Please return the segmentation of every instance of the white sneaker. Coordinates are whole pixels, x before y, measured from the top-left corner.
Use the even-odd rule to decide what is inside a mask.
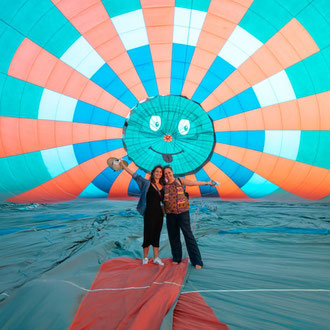
[[[164,266],[164,264],[160,258],[158,257],[154,259],[153,262],[159,265]]]
[[[144,258],[143,257],[142,262],[143,265],[148,264],[149,261],[148,258]]]

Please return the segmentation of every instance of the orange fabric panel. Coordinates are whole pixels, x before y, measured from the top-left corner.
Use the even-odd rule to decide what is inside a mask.
[[[251,86],[294,64],[315,53],[320,50],[305,28],[294,18],[289,22],[258,50],[244,63],[239,68],[240,73],[245,77],[249,84]]]
[[[159,95],[163,95],[170,94],[170,89],[169,91],[168,86],[170,86],[171,80],[171,78],[166,78],[160,77],[157,79],[157,83],[159,91]]]
[[[186,78],[184,82],[184,91],[182,88],[181,95],[182,96],[186,97],[190,99],[191,99],[192,95],[193,95],[195,90],[198,88],[199,84],[191,81]],[[190,66],[189,70],[195,71],[196,67],[193,68]],[[198,75],[192,75],[191,73],[191,76],[195,77]]]
[[[47,203],[71,200],[76,198],[98,174],[102,172],[107,166],[107,159],[110,157],[122,157],[127,154],[123,147],[118,149],[114,150],[98,156],[87,161],[65,172],[41,185],[34,188],[26,192],[11,198],[8,201],[20,203]]]
[[[164,267],[154,264],[150,261],[148,265],[142,265],[140,259],[120,258],[115,258],[101,265],[100,269],[88,293],[83,299],[70,326],[70,330],[79,329],[129,329],[133,330],[150,329],[159,329],[164,317],[173,305],[183,283],[187,268],[188,261],[186,257],[179,265],[173,265],[170,259],[163,259]]]
[[[25,38],[15,53],[8,71],[8,75],[24,80],[30,83],[35,84],[83,101],[99,107],[122,116],[127,116],[130,110],[129,108],[93,82],[36,44],[30,40]]]
[[[260,130],[330,130],[330,114],[325,103],[330,104],[330,91],[318,94],[312,95],[298,99],[257,109],[221,119],[214,122],[214,127],[216,132],[223,131]]]
[[[109,20],[108,14],[103,5],[101,1],[89,0],[80,1],[79,4],[73,0],[63,0],[56,5],[59,10],[68,18],[72,24],[82,35],[87,32],[94,27],[99,25],[108,20]]]
[[[102,140],[118,138],[121,139],[123,131],[119,128],[104,126],[81,123],[76,123],[46,120],[6,117],[1,117],[0,126],[0,133],[3,144],[0,153],[0,157],[6,157],[46,149],[68,145],[85,142]]]
[[[219,40],[219,44],[213,43],[212,45],[216,47],[212,49],[211,48],[207,50],[214,54],[218,54],[224,43],[230,35],[236,26],[237,23],[227,19],[223,13],[215,11],[213,5],[213,11],[211,10],[212,4],[216,1],[212,1],[211,3],[204,22],[200,37],[201,40],[198,41],[197,46],[198,48],[200,43],[204,37],[208,39],[217,38],[213,41]],[[207,33],[204,35],[205,31]]]
[[[258,153],[260,154],[255,154],[253,158],[249,157],[248,152],[249,150],[245,148],[237,149],[232,149],[230,145],[220,143],[216,143],[215,145],[214,152],[215,152],[227,158],[231,159],[240,164],[246,167],[252,171],[255,172],[260,162],[262,152]],[[272,171],[273,167],[269,166],[267,168],[268,171]]]
[[[47,82],[49,76],[56,63],[56,58],[52,56],[52,55],[45,51],[39,46],[30,40],[25,38],[17,49],[15,54],[8,70],[8,75],[30,82],[34,84],[38,84],[45,86]],[[41,72],[39,78],[36,72],[33,71],[34,67],[38,69],[40,72],[43,67],[43,71]],[[65,68],[62,73],[66,75],[67,73]],[[36,63],[38,59],[39,63]]]
[[[193,68],[192,66],[192,71],[191,76],[193,77],[197,76],[201,77],[201,79],[204,77],[205,73],[213,62],[217,54],[211,52],[206,48],[209,47],[212,51],[210,44],[214,41],[218,46],[219,42],[219,38],[215,39],[213,37],[211,38],[206,38],[207,34],[204,39],[201,40],[201,45],[204,41],[205,43],[205,49],[201,48],[198,49],[198,50],[194,56],[194,61],[195,59],[196,63]],[[224,42],[224,39],[221,38],[221,42]],[[192,80],[195,82],[196,84],[196,80]],[[211,34],[208,35],[211,36]]]
[[[175,1],[164,1],[158,0],[159,7],[154,7],[155,3],[150,4],[150,1],[141,1],[142,8],[148,36],[151,54],[157,82],[159,94],[165,95],[170,93],[170,85],[172,50],[173,27],[174,17],[174,9]]]
[[[317,101],[319,106],[320,116],[320,129],[325,130],[330,130],[330,113],[329,109],[330,99],[330,92],[324,92],[326,93],[316,94]]]
[[[1,144],[0,157],[4,157],[8,156],[22,153],[22,145],[20,140],[19,127],[19,122],[16,120],[7,119],[7,117],[2,117],[1,115],[0,120],[0,137]]]
[[[170,46],[172,42],[173,27],[169,26],[148,26],[147,29],[150,46],[152,47],[155,45],[162,45],[164,46],[160,49],[164,52],[164,51],[167,53],[163,53],[159,52],[159,55],[162,56],[162,59],[167,60],[171,60],[171,54],[168,49],[168,46]],[[155,49],[159,49],[161,47],[159,47]],[[172,48],[169,49],[172,50]],[[168,37],[170,36],[171,38]]]
[[[201,195],[200,189],[199,186],[186,186],[185,190],[188,192],[190,197],[200,197]],[[185,178],[193,181],[197,181],[196,176],[193,174],[189,175],[186,175]]]
[[[206,112],[207,112],[213,109],[217,106],[222,103],[221,100],[222,98],[227,100],[231,98],[236,94],[232,86],[228,86],[230,85],[225,80],[201,103],[201,105]],[[236,88],[240,89],[243,88],[243,90],[249,87],[246,81],[240,76],[239,75],[236,81],[237,85],[238,84]]]
[[[217,190],[220,197],[225,200],[225,199],[229,200],[233,199],[238,200],[242,199],[247,200],[251,200],[232,180],[222,171],[215,165],[211,162],[209,162],[202,167],[211,179],[216,181],[220,184],[214,188],[218,189]]]
[[[127,53],[125,48],[119,36],[120,35],[116,35],[111,38],[111,40],[109,36],[108,39],[94,49],[100,54],[102,54],[101,58],[102,57],[106,63],[108,63],[111,67],[117,74],[119,77],[122,71],[114,65],[112,61],[116,60],[118,56],[122,56],[122,61],[121,66],[126,69],[123,71],[134,69],[136,76],[137,74],[129,56]],[[101,27],[95,28],[96,32],[103,34],[104,24],[111,25],[109,28],[114,29],[112,22],[104,22]],[[141,83],[139,77],[135,77],[137,82]],[[117,33],[116,29],[114,32]],[[108,30],[108,27],[105,28]],[[90,33],[92,32],[87,32]]]
[[[229,21],[234,23],[237,24],[241,21],[242,18],[245,14],[247,10],[250,6],[252,4],[253,0],[238,1],[234,0],[221,0],[223,1],[212,0],[209,6],[208,12],[209,12],[220,17],[224,18]]]
[[[80,30],[80,32],[84,37],[91,45],[95,49],[102,49],[102,45],[105,45],[107,47],[111,47],[111,43],[115,42],[115,46],[119,46],[119,48],[112,47],[111,49],[114,54],[99,53],[104,60],[118,55],[118,54],[126,52],[126,51],[116,30],[112,22],[109,17],[101,23],[95,24],[87,31],[82,34]],[[70,20],[71,19],[69,15],[67,15],[65,10],[60,9],[65,16]],[[120,43],[120,45],[117,44],[117,39]],[[81,4],[79,7],[81,8]]]
[[[173,25],[173,16],[174,12],[175,0],[160,0],[156,1],[144,0],[140,0],[143,11],[146,27],[153,26],[169,26]],[[172,39],[172,34],[167,38]]]
[[[220,104],[219,103],[219,102],[215,95],[212,93],[200,104],[205,111],[207,112],[211,110]]]
[[[225,36],[220,35],[221,31],[232,31],[235,27],[235,25],[223,19],[220,19],[212,14],[208,13],[204,22],[203,29],[200,34],[199,40],[195,49],[191,63],[187,74],[185,83],[182,90],[182,94],[188,96],[186,97],[191,98],[197,88],[225,42]],[[191,82],[193,83],[187,83],[187,81]],[[207,49],[203,49],[204,46]]]
[[[305,28],[301,24],[297,19],[294,18],[283,27],[277,34],[266,43],[267,46],[271,51],[279,62],[281,63],[282,67],[288,67],[295,63],[300,61],[319,51],[318,47],[314,40]]]
[[[128,187],[132,179],[131,175],[129,174],[124,170],[120,173],[115,181],[111,187],[111,188],[108,195],[108,199],[127,199],[128,197]],[[136,172],[138,168],[132,161],[128,166],[128,168],[134,172]]]
[[[153,1],[147,0],[140,0],[140,1],[142,8],[152,8],[167,7],[171,7],[175,6],[175,0],[151,0]]]
[[[254,85],[263,80],[284,69],[284,68],[276,58],[272,52],[267,46],[267,43],[258,50],[247,60],[238,68],[239,72],[248,83],[249,87]],[[228,81],[231,85],[234,81],[229,79]],[[240,89],[237,93],[242,91]]]
[[[172,69],[171,68],[168,64],[168,62],[166,61],[161,61],[157,62],[154,62],[155,72],[157,71],[157,72],[158,78],[162,78],[163,79],[167,78],[170,79],[170,77],[168,74],[168,70]],[[165,93],[165,91],[162,92]],[[160,93],[161,95],[163,94],[161,93]],[[156,69],[157,67],[157,70]],[[168,92],[169,94],[169,91]]]
[[[181,95],[187,97],[187,98],[191,98],[191,97],[196,89],[197,89],[199,85],[200,84],[192,80],[188,79],[188,77],[186,77],[184,84],[184,90],[182,90]],[[201,67],[196,65],[192,66],[190,64],[189,68],[190,76],[193,80],[194,78],[195,77],[203,77],[205,71],[206,70]],[[200,65],[203,65],[203,61],[201,61]]]
[[[173,315],[173,330],[183,330],[200,329],[217,330],[224,329],[222,330],[229,329],[227,325],[219,321],[217,317],[214,313],[211,307],[208,306],[202,296],[197,292],[188,293],[182,293],[179,298],[174,310]]]
[[[302,60],[316,53],[319,49],[307,30],[294,18],[289,22],[271,38],[248,59],[236,70],[213,92],[218,100],[219,104],[223,103],[229,99],[261,81]],[[208,111],[211,109],[207,99],[201,105]]]
[[[104,51],[107,53],[108,57],[107,61],[110,67],[116,70],[116,72],[120,77],[123,81],[129,80],[128,79],[128,77],[124,75],[129,72],[133,81],[130,83],[131,86],[135,84],[141,84],[141,82],[136,80],[133,76],[137,74],[134,67],[128,67],[126,63],[128,59],[130,61],[129,55],[126,53],[118,52],[118,55],[114,56],[113,51],[112,53],[110,49],[108,55],[108,51]],[[120,37],[118,36],[110,41],[113,46],[113,42],[118,44],[121,43]],[[103,45],[99,47],[107,47],[107,44]],[[118,48],[117,46],[117,52],[120,47]],[[126,86],[128,86],[127,83]]]
[[[181,94],[191,98],[197,88],[216,57],[228,38],[247,11],[252,2],[253,1],[241,1],[241,3],[231,0],[227,0],[219,1],[213,0],[210,4],[204,23],[186,78],[188,82],[184,84]],[[194,70],[194,67],[203,68],[203,70]],[[205,57],[205,52],[210,53]]]
[[[124,46],[121,41],[114,26],[111,21],[105,8],[101,0],[84,0],[86,1],[65,0],[59,1],[51,0],[63,14],[83,36],[113,70],[130,90],[132,86],[138,85],[139,87],[134,89],[134,94],[137,99],[140,100],[147,98],[147,94],[134,67],[134,66],[129,57]],[[119,68],[112,62],[119,56],[121,56],[121,66]],[[122,72],[131,71],[130,77],[122,76]]]
[[[299,162],[264,153],[257,151],[225,144],[217,143],[216,146],[216,152],[242,165],[280,187],[281,188],[291,193],[305,198],[314,200],[323,198],[330,194],[330,170]]]
[[[231,117],[227,117],[217,120],[213,122],[214,130],[216,132],[229,131],[236,130],[235,127],[239,127],[237,128],[243,127],[242,131],[243,130],[246,130],[246,126],[247,126],[246,122],[245,117],[240,114]],[[232,119],[234,120],[229,120]],[[236,129],[239,130],[241,129]]]

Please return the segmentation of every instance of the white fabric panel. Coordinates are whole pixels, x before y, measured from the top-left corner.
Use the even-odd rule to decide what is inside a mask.
[[[111,18],[111,20],[115,27],[119,35],[120,34],[125,33],[133,30],[137,30],[141,28],[145,28],[145,24],[142,9],[138,9],[140,10],[133,11]]]
[[[255,92],[261,107],[267,106],[296,99],[296,97],[290,81],[285,71],[283,70],[253,86],[253,89]]]
[[[148,44],[148,38],[144,20],[142,9],[137,10],[117,16],[112,18],[112,21],[127,51],[128,50],[143,46]]]
[[[180,26],[189,27],[190,22],[191,10],[189,9],[179,7],[175,7],[174,20],[174,25],[176,26]]]
[[[296,99],[296,97],[290,81],[285,71],[283,70],[275,74],[269,78],[271,84],[278,100],[278,102],[284,102]]]
[[[143,29],[135,30],[128,32],[124,34],[120,34],[120,37],[123,43],[126,50],[128,50],[147,45],[149,44],[147,33],[145,28]]]
[[[254,36],[238,25],[234,30],[228,40],[235,45],[245,52],[246,54],[250,56],[258,50],[263,44],[263,43],[256,38]]]
[[[205,20],[206,14],[206,12],[202,11],[195,10],[191,10],[191,19],[190,26],[193,28],[201,30]]]
[[[227,41],[219,53],[219,57],[220,57],[236,68],[238,68],[242,63],[246,61],[246,60],[249,56],[245,53],[241,49],[237,47],[229,41],[227,39]]]
[[[51,148],[53,149],[41,150],[41,154],[45,165],[47,167],[48,171],[53,178],[63,173],[63,167],[60,162],[56,148]]]
[[[219,56],[237,68],[244,62],[264,44],[248,32],[239,26],[237,26],[232,33],[219,53]]]
[[[41,154],[43,158],[44,163],[48,170],[48,171],[53,178],[72,168],[78,165],[77,163],[72,145],[68,146],[64,146],[45,150],[41,150]]]
[[[205,12],[183,8],[175,7],[174,22],[173,41],[174,43],[187,44],[195,47],[198,41],[203,24],[206,16]]]
[[[94,50],[88,54],[83,60],[75,69],[79,72],[81,73],[88,78],[91,78],[105,63],[105,62]]]
[[[69,170],[74,167],[78,165],[78,163],[76,159],[75,154],[73,147],[73,145],[70,145],[66,146],[58,147],[57,150],[58,154],[62,164],[65,171]]]
[[[281,152],[280,156],[288,159],[295,160],[297,159],[297,157],[299,150],[300,143],[301,131],[282,131],[282,145]]]
[[[39,107],[38,119],[52,120],[67,121],[72,121],[77,102],[77,100],[62,94],[46,89],[44,88]]]
[[[38,119],[55,120],[56,118],[57,108],[59,100],[60,94],[52,91],[48,89],[44,89],[43,92],[40,102],[39,106]]]
[[[242,187],[241,186],[242,191],[246,194],[251,198],[258,198],[269,195],[278,189],[279,189],[279,187],[262,177],[256,173],[254,173],[247,183]]]
[[[99,69],[101,67],[106,63],[101,57],[90,45],[85,39],[84,37],[80,37],[74,44],[72,44],[70,48],[64,53],[60,59],[67,64],[88,78],[92,77]]]
[[[178,26],[174,26],[173,35],[173,43],[183,44],[187,44],[188,38],[189,29],[186,27]]]
[[[200,35],[201,30],[199,30],[191,28],[190,30],[189,28],[189,36],[188,45],[192,46],[196,46]]]
[[[279,155],[281,150],[282,138],[282,131],[277,131],[273,130],[275,131],[265,131],[265,135],[264,152],[267,153],[274,155]]]
[[[301,131],[288,131],[266,130],[265,133],[265,139],[264,152],[281,157],[293,160],[296,160],[299,150]]]
[[[60,95],[57,112],[56,115],[56,120],[61,121],[68,121],[72,123],[75,110],[78,100],[72,98],[65,95]]]
[[[268,78],[263,81],[257,84],[252,87],[257,97],[261,107],[262,107],[278,103],[277,99],[271,84],[270,83],[269,78]]]

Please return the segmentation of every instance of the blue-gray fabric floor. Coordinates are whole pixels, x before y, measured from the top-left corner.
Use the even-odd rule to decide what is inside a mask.
[[[232,329],[298,329],[330,329],[330,202],[287,202],[271,201],[249,202],[228,202],[211,199],[191,199],[191,222],[206,266],[201,271],[190,268],[182,294],[198,291],[220,320]],[[135,209],[137,201],[76,200],[72,202],[44,205],[37,204],[21,205],[6,203],[0,204],[0,329],[64,329],[68,328],[81,301],[103,262],[111,258],[122,257],[141,258],[143,220]],[[161,257],[171,257],[165,223],[161,237]]]

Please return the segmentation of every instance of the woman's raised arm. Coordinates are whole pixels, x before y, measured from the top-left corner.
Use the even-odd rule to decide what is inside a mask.
[[[125,162],[124,162],[121,158],[120,163],[123,167],[124,170],[132,176],[133,176],[134,172],[126,166]]]
[[[214,186],[218,184],[216,182],[212,180],[208,181],[195,181],[184,178],[180,178],[180,182],[181,181],[183,185],[188,186],[196,186],[209,185]]]

